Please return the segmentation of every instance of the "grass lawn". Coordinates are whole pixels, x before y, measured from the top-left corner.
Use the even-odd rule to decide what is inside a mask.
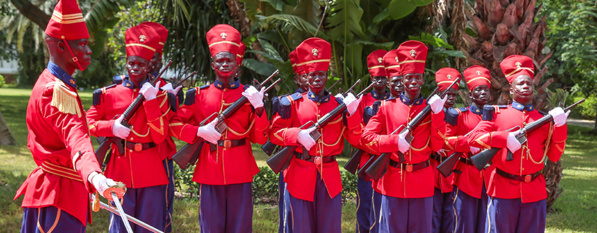
[[[547,215],[547,232],[597,232],[597,140],[597,136],[590,134],[589,129],[573,126],[569,126],[568,144],[565,153],[562,157],[564,168],[564,176],[561,181],[561,186],[564,191],[554,206],[554,212]],[[0,110],[7,122],[19,145],[15,146],[0,146],[0,208],[0,232],[19,232],[22,218],[22,212],[20,208],[21,198],[15,201],[12,200],[17,189],[35,166],[30,153],[26,146],[27,131],[25,121],[26,107],[30,90],[26,89],[12,89],[0,88]],[[173,229],[177,232],[198,232],[198,201],[194,198],[176,199],[175,204]],[[254,206],[253,226],[254,232],[277,232],[277,206],[266,204],[258,204]],[[342,227],[344,232],[354,232],[355,218],[355,203],[348,203],[343,206],[343,216]],[[88,232],[106,232],[108,225],[108,213],[104,210],[94,214],[94,223],[88,227]],[[266,166],[265,161],[268,157],[257,146],[253,146],[259,167]],[[87,109],[91,103],[91,91],[86,91],[80,94]],[[341,158],[340,163],[345,163],[347,158]]]

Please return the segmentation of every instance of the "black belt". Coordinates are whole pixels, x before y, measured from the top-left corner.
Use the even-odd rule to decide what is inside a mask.
[[[442,158],[441,158],[442,156],[436,153],[432,153],[431,155],[430,153],[430,158],[436,160],[438,162],[442,162]]]
[[[321,163],[328,163],[336,161],[336,155],[323,157],[317,156],[304,155],[301,153],[295,153],[295,158],[307,161],[312,162],[314,163],[316,159],[321,159]]]
[[[228,148],[245,145],[246,143],[246,139],[240,139],[238,140],[218,140],[217,142],[217,146],[221,147]],[[207,143],[210,145],[210,149],[211,151],[215,151],[217,148],[215,144]]]
[[[128,148],[133,150],[136,152],[137,152],[149,149],[154,147],[157,145],[153,142],[145,143],[136,143],[128,141],[126,141],[126,148]]]
[[[527,183],[532,181],[538,177],[540,173],[541,172],[537,172],[533,174],[527,175],[523,175],[521,176],[508,173],[498,168],[496,168],[497,175],[498,174],[512,180],[519,181]]]
[[[474,164],[471,159],[467,158],[460,157],[459,160],[459,161],[468,165],[474,165]]]
[[[399,168],[403,167],[407,172],[412,172],[423,169],[429,166],[430,166],[430,164],[429,160],[425,161],[420,163],[414,164],[401,163],[390,159],[389,165],[393,167]]]

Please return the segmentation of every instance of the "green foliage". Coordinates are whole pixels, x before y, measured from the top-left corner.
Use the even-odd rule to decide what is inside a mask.
[[[3,75],[0,75],[0,89],[2,86],[3,88],[6,83]]]
[[[279,175],[277,175],[268,167],[261,167],[260,172],[256,175],[254,177],[252,184],[253,199],[255,203],[264,202],[273,202],[270,200],[277,200],[278,192],[278,183]]]

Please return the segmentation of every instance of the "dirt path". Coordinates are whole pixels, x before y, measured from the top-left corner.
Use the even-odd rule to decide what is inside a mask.
[[[573,125],[581,126],[590,128],[594,128],[595,124],[595,121],[591,120],[577,119],[567,119],[567,123]]]

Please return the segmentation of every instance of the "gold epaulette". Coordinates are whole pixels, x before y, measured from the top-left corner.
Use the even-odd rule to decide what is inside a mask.
[[[81,117],[81,110],[79,104],[77,100],[78,94],[75,92],[70,90],[68,86],[67,86],[60,80],[56,78],[53,90],[53,94],[52,98],[51,105],[57,108],[60,112],[70,114],[75,114],[79,117]]]

